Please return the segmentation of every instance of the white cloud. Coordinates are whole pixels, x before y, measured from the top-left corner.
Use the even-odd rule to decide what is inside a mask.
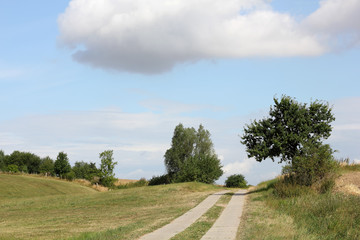
[[[267,173],[260,176],[259,181],[265,181],[273,179],[281,174],[278,172],[273,171],[271,172],[267,172]]]
[[[178,64],[206,59],[256,57],[265,57],[312,56],[322,54],[325,50],[312,33],[304,32],[299,24],[291,15],[273,11],[267,0],[151,0],[122,0],[118,1],[106,0],[72,0],[64,13],[59,16],[58,21],[60,31],[59,44],[76,49],[73,56],[75,60],[97,67],[115,70],[151,74],[164,72],[169,70]]]
[[[245,174],[249,173],[255,162],[255,161],[256,160],[247,158],[248,159],[244,159],[242,162],[238,161],[227,164],[223,167],[223,170],[226,176],[228,176],[234,174]]]
[[[347,47],[360,44],[360,0],[324,0],[320,2],[320,8],[308,17],[304,22],[304,24],[308,29],[324,38],[334,47]]]

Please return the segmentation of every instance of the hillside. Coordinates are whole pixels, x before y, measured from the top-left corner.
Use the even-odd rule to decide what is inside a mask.
[[[14,175],[0,174],[0,200],[11,199],[27,198],[32,197],[40,197],[57,195],[78,194],[84,194],[95,193],[95,190],[75,183],[64,181],[57,180],[49,178],[43,178],[34,176],[24,175]]]
[[[353,165],[351,166],[342,166],[339,170],[340,175],[336,178],[334,188],[324,193],[316,192],[313,188],[309,188],[290,185],[286,188],[279,189],[284,192],[287,191],[288,196],[279,197],[278,195],[274,194],[281,184],[275,187],[280,178],[274,179],[260,184],[256,187],[252,189],[248,195],[246,207],[243,216],[243,221],[237,240],[260,239],[322,239],[327,240],[344,239],[360,239],[360,199],[359,191],[360,187],[360,165]]]
[[[41,178],[6,175],[0,175],[0,239],[108,239],[135,239],[144,234],[162,226],[195,206],[207,196],[220,189],[216,186],[198,183],[188,183],[141,187],[136,188],[116,190],[107,192],[100,192],[72,183]]]

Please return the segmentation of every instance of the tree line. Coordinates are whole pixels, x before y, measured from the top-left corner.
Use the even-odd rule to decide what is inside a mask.
[[[326,177],[334,168],[333,151],[328,144],[322,144],[330,135],[332,130],[331,124],[335,119],[332,113],[332,109],[327,102],[314,101],[309,104],[300,103],[288,96],[282,96],[281,100],[274,98],[274,106],[270,107],[269,116],[246,125],[240,142],[245,145],[249,158],[253,157],[260,162],[268,158],[288,163],[283,170],[288,182],[309,186],[315,182]],[[187,128],[180,123],[175,128],[171,142],[171,147],[164,153],[164,162],[166,169],[166,173],[160,176],[154,176],[149,181],[149,185],[166,184],[170,183],[195,181],[207,183],[213,183],[222,176],[223,172],[221,162],[214,149],[210,132],[200,125],[197,130],[193,127]],[[113,171],[115,164],[112,150],[100,153],[101,164],[99,169],[94,163],[78,162],[71,168],[66,153],[60,152],[55,161],[47,157],[43,159],[31,153],[15,151],[9,155],[4,155],[4,151],[0,151],[0,170],[11,172],[40,173],[69,179],[80,178],[99,183],[105,186],[112,186],[115,178]],[[246,181],[240,173],[229,178],[225,184],[242,186],[246,185]]]
[[[0,171],[4,172],[17,173],[19,172],[31,174],[42,174],[46,176],[56,176],[68,180],[81,179],[85,179],[89,181],[93,184],[97,183],[108,187],[112,186],[115,180],[113,171],[116,164],[113,157],[113,150],[108,150],[103,152],[99,155],[101,162],[99,169],[94,162],[87,163],[83,161],[75,162],[74,166],[71,166],[67,154],[63,152],[59,152],[55,161],[49,157],[42,158],[32,153],[27,152],[15,151],[9,155],[5,155],[1,149],[0,151]]]

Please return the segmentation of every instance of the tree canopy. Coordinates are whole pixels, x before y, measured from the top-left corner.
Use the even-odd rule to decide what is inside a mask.
[[[274,106],[270,108],[270,116],[258,121],[254,121],[250,124],[245,126],[241,142],[245,144],[248,157],[253,157],[260,162],[270,157],[274,162],[274,157],[280,157],[280,162],[284,161],[288,162],[292,161],[294,157],[302,154],[304,144],[311,144],[316,146],[320,146],[323,140],[328,138],[332,132],[331,122],[335,120],[331,108],[328,103],[316,100],[308,105],[305,103],[300,103],[293,99],[287,96],[283,96],[280,100],[274,98]]]
[[[234,174],[230,176],[229,176],[225,182],[226,187],[230,187],[245,188],[247,187],[247,182],[242,174]]]
[[[61,177],[63,177],[63,176],[71,171],[71,166],[69,162],[69,160],[66,153],[62,152],[59,152],[59,153],[56,160],[54,164],[54,170],[56,174],[57,174]]]
[[[117,162],[114,162],[113,154],[113,150],[108,150],[101,153],[100,154],[101,163],[100,168],[100,183],[104,186],[108,187],[112,187],[116,179],[115,179],[113,171]]]
[[[208,183],[212,183],[220,177],[223,173],[220,161],[215,152],[210,136],[211,136],[210,132],[200,125],[197,131],[193,128],[185,128],[181,123],[175,128],[171,146],[166,152],[164,156],[165,160],[165,165],[169,176],[172,181],[180,182],[191,181],[198,181]]]

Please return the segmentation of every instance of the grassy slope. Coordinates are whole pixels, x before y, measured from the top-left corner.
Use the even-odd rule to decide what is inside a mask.
[[[82,194],[95,193],[96,191],[91,188],[69,182],[52,179],[48,179],[39,177],[22,175],[12,175],[0,174],[0,201],[7,199],[13,199],[35,197],[39,197],[55,195],[74,194]]]
[[[21,180],[16,176],[5,175],[2,179],[8,178],[7,190],[0,190],[0,239],[65,239],[71,237],[75,239],[134,239],[171,221],[196,205],[210,193],[218,191],[218,187],[197,183],[189,183],[127,189],[102,193],[91,190],[80,192],[83,187],[79,186],[78,191],[69,190],[71,183],[51,180],[46,183],[46,179],[40,179],[45,182],[38,183],[37,178],[25,177]],[[68,184],[67,187],[59,189],[59,184]],[[9,190],[12,186],[12,182],[16,183],[13,190]],[[48,189],[54,187],[58,190],[54,192]],[[24,181],[20,186],[17,181]],[[66,189],[72,192],[65,192]]]
[[[360,197],[354,196],[350,196],[337,193],[318,194],[314,193],[290,198],[280,199],[275,197],[272,193],[273,189],[266,187],[271,184],[271,181],[259,185],[256,191],[250,194],[247,199],[248,203],[244,212],[242,225],[239,230],[238,239],[338,239],[360,239]]]

